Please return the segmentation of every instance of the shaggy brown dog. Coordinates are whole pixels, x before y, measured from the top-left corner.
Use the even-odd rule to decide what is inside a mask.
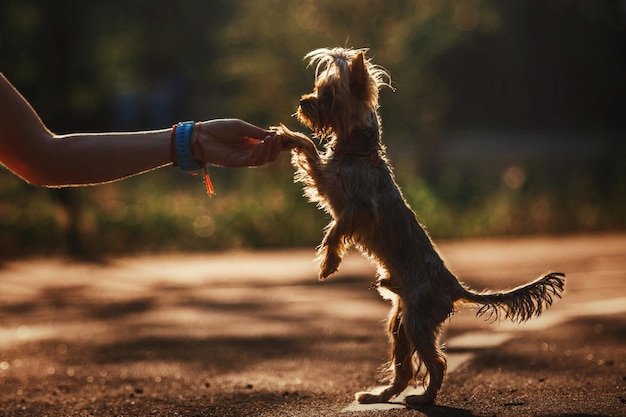
[[[465,302],[479,305],[478,315],[486,313],[495,319],[502,315],[518,323],[540,314],[544,307],[551,304],[553,296],[560,297],[564,284],[563,273],[550,273],[530,283],[509,291],[477,293],[464,286],[446,267],[429,237],[404,199],[396,183],[381,140],[380,118],[378,112],[378,93],[381,86],[388,85],[389,76],[383,69],[370,63],[365,57],[364,51],[336,48],[315,50],[307,55],[311,65],[316,65],[316,79],[314,91],[301,98],[297,116],[325,145],[325,151],[320,155],[315,144],[305,135],[291,131],[284,126],[276,129],[283,135],[284,143],[294,148],[292,162],[297,170],[296,179],[303,183],[306,195],[333,217],[320,247],[321,263],[320,279],[325,279],[337,270],[347,247],[355,245],[378,266],[377,286],[382,296],[393,302],[388,327],[391,344],[391,385],[380,393],[356,393],[356,399],[362,403],[386,402],[401,393],[423,370],[424,394],[409,396],[404,400],[408,406],[432,404],[441,386],[446,368],[446,359],[440,347],[439,339],[443,323],[454,311],[457,305]]]

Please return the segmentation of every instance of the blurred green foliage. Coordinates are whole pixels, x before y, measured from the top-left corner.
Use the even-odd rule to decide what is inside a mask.
[[[626,85],[626,12],[621,1],[580,0],[505,2],[494,0],[338,0],[214,0],[210,1],[100,0],[89,1],[5,0],[0,4],[0,68],[36,108],[46,125],[56,133],[161,128],[181,120],[238,117],[265,127],[283,122],[297,129],[291,117],[300,95],[310,90],[314,74],[301,59],[308,51],[323,46],[370,47],[370,56],[391,73],[395,90],[383,90],[380,102],[386,141],[399,183],[419,218],[436,237],[571,232],[623,229],[626,225],[625,111]],[[82,250],[97,253],[173,250],[195,251],[239,247],[314,246],[328,218],[305,201],[285,155],[275,164],[255,169],[210,169],[217,195],[208,200],[200,178],[190,178],[168,168],[110,185],[64,191],[40,189],[27,185],[4,169],[0,171],[0,257]]]

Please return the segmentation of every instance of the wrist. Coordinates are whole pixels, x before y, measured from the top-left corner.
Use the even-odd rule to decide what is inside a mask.
[[[172,127],[171,138],[171,158],[174,165],[178,167],[181,171],[195,173],[197,173],[202,167],[201,163],[194,156],[192,148],[194,124],[194,122],[188,121],[190,122],[180,122]]]
[[[202,129],[202,122],[196,122],[194,126],[192,135],[195,140],[192,140],[190,146],[193,157],[197,162],[205,163],[203,149],[201,143],[204,143],[201,139],[203,134]]]

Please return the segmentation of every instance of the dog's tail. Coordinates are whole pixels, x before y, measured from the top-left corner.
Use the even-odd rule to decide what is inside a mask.
[[[558,272],[552,272],[532,282],[508,291],[500,292],[489,292],[477,293],[467,288],[463,288],[459,297],[460,300],[480,305],[476,316],[486,315],[495,321],[499,320],[502,315],[507,319],[521,323],[535,316],[539,316],[543,310],[552,304],[554,297],[560,298],[564,288],[564,280],[565,274]]]

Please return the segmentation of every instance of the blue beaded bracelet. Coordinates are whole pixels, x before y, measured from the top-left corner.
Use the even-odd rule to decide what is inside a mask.
[[[181,122],[173,127],[173,145],[175,156],[175,163],[181,171],[196,173],[202,168],[201,164],[193,158],[191,147],[192,142],[191,137],[192,129],[194,125],[194,121],[188,121],[186,122]]]

